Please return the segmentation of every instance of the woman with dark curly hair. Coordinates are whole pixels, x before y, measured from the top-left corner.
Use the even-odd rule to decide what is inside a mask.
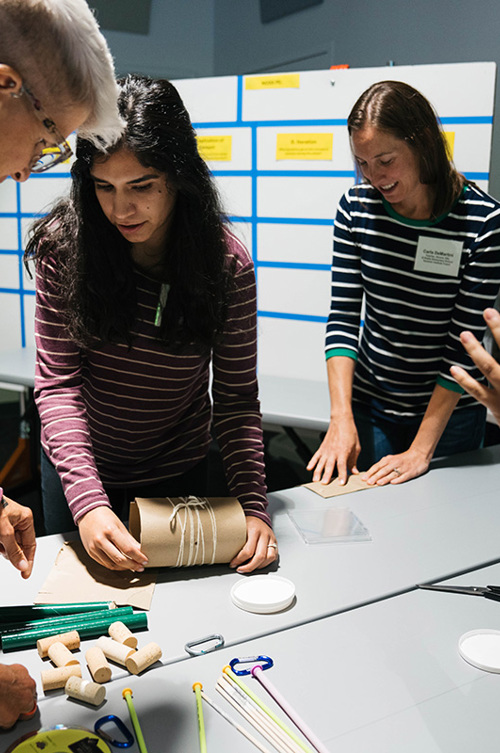
[[[347,118],[351,147],[362,182],[348,191],[340,201],[335,222],[331,306],[326,335],[326,353],[331,402],[330,426],[323,442],[309,463],[315,479],[327,484],[336,467],[342,483],[350,472],[366,469],[365,479],[372,484],[399,484],[426,472],[433,455],[449,455],[479,448],[484,434],[486,410],[465,393],[449,369],[455,363],[472,372],[474,366],[459,342],[461,329],[471,330],[480,340],[484,332],[483,309],[494,304],[500,281],[500,204],[457,172],[451,160],[443,132],[433,107],[421,93],[401,81],[382,81],[365,90]],[[360,323],[363,301],[365,305],[364,324],[360,338]]]
[[[46,532],[62,532],[77,523],[83,544],[92,557],[108,568],[142,570],[147,560],[121,521],[128,513],[128,502],[136,496],[176,496],[207,493],[207,457],[212,417],[222,455],[229,490],[242,504],[247,520],[247,543],[230,564],[243,573],[267,565],[277,557],[277,547],[267,511],[262,435],[256,376],[256,298],[253,265],[247,252],[225,222],[208,168],[198,153],[195,134],[179,94],[170,82],[132,75],[120,82],[119,110],[127,125],[123,138],[103,155],[89,140],[78,139],[71,195],[36,225],[25,255],[36,260],[37,282],[36,338],[37,364],[35,395],[42,425],[42,487]]]

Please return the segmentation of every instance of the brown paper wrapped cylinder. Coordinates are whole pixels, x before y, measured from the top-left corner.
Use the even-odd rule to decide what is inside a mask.
[[[78,660],[62,642],[56,641],[49,646],[47,652],[49,657],[56,667],[62,667],[80,663]]]
[[[61,642],[70,650],[78,649],[80,646],[80,638],[79,634],[76,630],[65,633],[58,634],[37,640],[37,649],[40,657],[45,658],[48,654],[48,650],[49,646],[56,642]]]
[[[86,651],[85,657],[88,667],[93,679],[97,683],[104,683],[110,681],[112,674],[112,670],[101,648],[97,646],[93,646]]]
[[[140,649],[126,660],[126,666],[129,672],[136,675],[143,671],[150,666],[161,659],[162,655],[162,651],[159,645],[153,642],[151,642]]]
[[[76,676],[81,677],[82,672],[79,664],[75,665],[72,665],[55,669],[51,669],[41,672],[41,679],[44,692],[55,689],[64,688],[68,679],[72,676]]]
[[[109,626],[108,631],[111,638],[116,641],[131,648],[136,648],[138,643],[138,639],[122,621],[116,621]]]
[[[246,522],[242,507],[236,498],[218,498],[188,497],[170,498],[138,498],[130,504],[129,526],[131,534],[140,542],[142,551],[148,558],[148,567],[170,567],[189,566],[230,562],[246,543]]]
[[[68,679],[65,685],[65,693],[70,697],[97,706],[103,702],[106,696],[106,689],[101,685],[91,681],[83,680],[79,677],[72,676]]]

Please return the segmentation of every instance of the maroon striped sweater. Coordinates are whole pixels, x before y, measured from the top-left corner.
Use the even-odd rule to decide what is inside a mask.
[[[258,517],[270,524],[267,508],[261,420],[256,373],[257,336],[256,331],[256,292],[253,265],[246,249],[234,235],[228,233],[228,254],[236,260],[235,277],[224,334],[211,356],[170,354],[156,338],[155,318],[162,283],[139,271],[135,271],[139,313],[133,329],[133,345],[107,344],[99,349],[80,349],[67,335],[57,289],[57,260],[48,256],[38,264],[35,332],[37,348],[35,395],[42,425],[42,446],[58,471],[75,522],[94,507],[110,505],[102,484],[112,487],[152,483],[184,473],[205,457],[209,446],[213,399],[213,418],[230,492],[240,500],[246,514]],[[210,365],[213,377],[210,385]]]

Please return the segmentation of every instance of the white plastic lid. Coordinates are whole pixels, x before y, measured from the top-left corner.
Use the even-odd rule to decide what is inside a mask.
[[[231,598],[234,604],[244,610],[262,614],[278,612],[288,607],[293,602],[295,595],[295,585],[289,580],[279,576],[272,576],[262,575],[247,577],[234,584],[231,590]]]
[[[500,673],[500,631],[491,629],[476,629],[468,632],[462,635],[459,640],[458,647],[459,652],[463,659],[472,665],[482,670],[496,673]]]

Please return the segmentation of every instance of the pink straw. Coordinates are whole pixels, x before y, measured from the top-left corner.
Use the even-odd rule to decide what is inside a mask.
[[[318,753],[331,753],[323,744],[295,711],[271,682],[264,676],[264,671],[260,665],[255,665],[251,670],[252,675],[262,686],[301,732],[308,741]]]

